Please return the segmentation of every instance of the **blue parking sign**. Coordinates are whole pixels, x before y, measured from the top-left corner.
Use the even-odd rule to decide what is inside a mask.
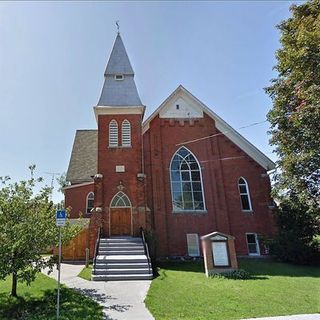
[[[56,225],[59,226],[64,226],[66,222],[66,211],[64,210],[57,210],[56,213]]]

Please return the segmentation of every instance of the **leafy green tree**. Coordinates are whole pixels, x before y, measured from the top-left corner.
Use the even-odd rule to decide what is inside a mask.
[[[12,286],[11,295],[17,297],[17,286],[18,280],[27,282],[28,285],[35,279],[36,273],[41,271],[42,268],[47,267],[52,268],[55,262],[54,258],[43,257],[42,253],[46,251],[50,247],[58,245],[58,229],[55,224],[55,215],[56,209],[52,202],[48,200],[51,192],[51,188],[46,186],[41,188],[42,178],[34,178],[35,165],[29,167],[31,172],[31,176],[29,180],[11,183],[9,177],[0,177],[2,184],[0,192],[0,280],[12,274]],[[79,226],[71,226],[69,222],[62,230],[62,236],[63,242],[67,242],[79,232]]]
[[[57,183],[59,184],[59,188],[58,191],[62,193],[64,193],[64,188],[69,185],[69,182],[67,181],[67,177],[65,172],[63,173],[57,178],[56,179]]]
[[[271,142],[275,147],[276,152],[279,158],[277,171],[275,175],[275,181],[274,196],[285,204],[279,208],[277,220],[279,225],[279,231],[283,236],[291,232],[292,222],[298,222],[295,226],[295,235],[298,240],[297,246],[304,244],[305,250],[315,245],[313,241],[319,232],[320,182],[320,0],[313,0],[298,6],[294,5],[290,8],[292,16],[278,25],[281,35],[280,39],[281,47],[276,53],[277,63],[275,67],[278,73],[277,78],[273,79],[271,86],[266,89],[273,102],[273,107],[268,114],[268,118],[271,124]],[[308,238],[302,236],[304,230],[311,225],[315,226],[309,229],[310,234]],[[289,250],[289,243],[282,243],[284,250]],[[291,210],[292,214],[288,214]]]

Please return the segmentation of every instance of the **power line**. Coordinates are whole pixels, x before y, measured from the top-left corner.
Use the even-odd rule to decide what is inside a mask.
[[[178,146],[188,144],[195,142],[201,141],[203,140],[212,138],[220,135],[224,135],[226,133],[230,132],[230,130],[226,130],[226,131],[221,132],[207,136],[200,138],[187,141],[176,144],[176,146]],[[267,120],[262,121],[253,123],[252,123],[248,125],[243,126],[236,129],[234,130],[239,130],[250,127],[258,125],[269,121]]]

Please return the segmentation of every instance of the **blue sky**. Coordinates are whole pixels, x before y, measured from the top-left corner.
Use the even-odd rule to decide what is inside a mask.
[[[50,184],[51,177],[44,172],[65,172],[68,166],[75,130],[97,128],[92,108],[97,104],[103,83],[103,74],[116,34],[115,20],[120,20],[120,31],[135,73],[135,79],[142,102],[147,106],[146,117],[165,100],[176,87],[181,84],[236,129],[251,123],[263,121],[272,104],[263,89],[276,74],[272,69],[276,62],[274,54],[279,45],[279,32],[274,26],[290,16],[289,9],[292,1],[246,1],[180,2],[0,2],[0,148],[0,176],[9,175],[15,180],[27,177],[29,164],[35,163],[39,174]],[[268,122],[238,131],[272,159],[276,160],[268,143]],[[54,200],[63,198],[55,192]]]

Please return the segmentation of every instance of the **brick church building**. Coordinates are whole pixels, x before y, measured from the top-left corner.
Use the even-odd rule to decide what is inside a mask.
[[[142,104],[134,80],[134,73],[120,35],[118,32],[104,75],[104,83],[98,104],[93,108],[97,123],[97,130],[77,130],[71,155],[67,176],[70,185],[65,188],[65,205],[71,209],[71,218],[76,218],[80,215],[90,220],[89,228],[90,236],[90,248],[94,247],[97,227],[101,226],[104,237],[125,235],[138,237],[140,227],[153,232],[156,238],[157,256],[201,256],[199,237],[214,231],[218,231],[235,237],[235,247],[238,255],[256,255],[265,254],[265,248],[258,240],[271,236],[274,230],[268,171],[274,169],[274,163],[228,124],[181,85],[145,120],[144,116],[146,107]]]

